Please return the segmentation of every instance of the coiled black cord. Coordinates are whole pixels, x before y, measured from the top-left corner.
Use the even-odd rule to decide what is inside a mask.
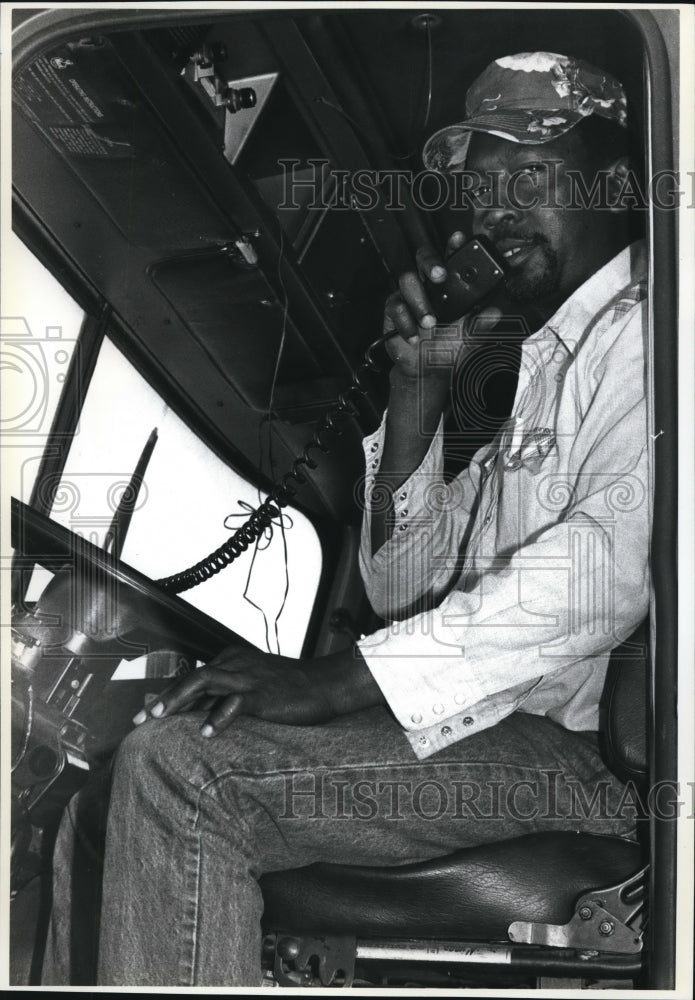
[[[324,415],[300,456],[294,461],[291,469],[271,491],[267,498],[226,542],[203,560],[188,569],[157,581],[158,586],[168,593],[177,594],[192,588],[208,580],[230,564],[250,547],[279,513],[281,508],[288,505],[297,493],[297,487],[307,482],[301,467],[315,469],[318,465],[312,456],[312,452],[328,453],[331,449],[325,438],[330,432],[340,437],[343,432],[339,422],[349,416],[357,415],[353,400],[366,395],[369,390],[362,384],[362,377],[369,372],[379,372],[380,368],[373,357],[373,352],[394,334],[390,332],[372,343],[368,348],[361,363],[352,373],[352,382],[338,397],[336,401]]]

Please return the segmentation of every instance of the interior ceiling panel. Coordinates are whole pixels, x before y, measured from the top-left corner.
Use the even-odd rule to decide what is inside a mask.
[[[426,12],[433,18],[430,30],[432,77],[431,109],[427,129],[428,133],[461,118],[466,89],[492,59],[517,52],[543,50],[573,54],[614,72],[635,98],[640,98],[642,74],[638,33],[620,12],[608,10],[450,10],[440,8]],[[427,95],[427,31],[414,25],[424,12],[412,11],[362,11],[339,15],[334,22],[344,33],[358,61],[352,68],[373,96],[375,108],[392,137],[394,153],[401,156],[414,150],[412,159],[419,164],[419,141],[425,116]],[[330,78],[330,65],[323,66]],[[311,18],[306,25],[311,32]]]

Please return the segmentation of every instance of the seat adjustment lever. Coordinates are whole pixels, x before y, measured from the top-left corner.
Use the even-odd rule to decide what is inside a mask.
[[[578,899],[572,919],[564,925],[527,921],[515,921],[508,927],[508,936],[513,942],[563,948],[596,949],[600,951],[626,954],[639,953],[642,949],[642,913],[646,867],[619,885],[586,893]]]

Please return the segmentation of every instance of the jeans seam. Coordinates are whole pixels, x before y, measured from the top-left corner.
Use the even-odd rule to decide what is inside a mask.
[[[197,956],[200,886],[200,872],[202,851],[200,834],[197,830],[198,823],[200,795],[200,790],[190,826],[185,852],[183,941],[179,962],[179,981],[184,985],[195,986],[195,979]]]
[[[299,766],[269,771],[241,770],[235,767],[223,772],[208,780],[200,789],[200,793],[208,793],[208,789],[218,782],[232,777],[249,778],[262,780],[296,774],[308,774],[373,770],[377,772],[400,770],[422,770],[420,761],[402,762],[375,764],[369,763]],[[557,762],[546,766],[515,764],[511,764],[503,760],[498,761],[480,760],[468,760],[464,762],[456,761],[448,761],[436,762],[435,768],[445,768],[456,769],[462,772],[471,767],[479,767],[492,768],[501,767],[508,771],[516,771],[526,773],[544,773],[558,771]]]
[[[183,985],[195,986],[198,961],[200,890],[200,881],[202,858],[202,837],[199,826],[203,796],[210,795],[209,788],[220,781],[235,777],[240,773],[231,769],[216,776],[197,788],[197,796],[189,835],[192,839],[193,850],[188,849],[186,853],[184,916],[184,935],[190,927],[190,938],[184,939],[188,952],[182,950],[179,965],[179,978]],[[248,841],[253,834],[241,809],[235,816],[244,837]],[[186,955],[190,958],[186,964]]]

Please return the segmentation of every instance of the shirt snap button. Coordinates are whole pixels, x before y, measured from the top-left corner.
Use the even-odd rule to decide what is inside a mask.
[[[447,726],[443,726],[441,730],[441,734],[444,736],[448,736],[451,735],[452,731],[451,727]]]
[[[422,720],[422,715],[419,713],[414,713],[411,717],[411,719],[413,723],[418,724],[423,721]]]
[[[402,517],[406,517],[408,513],[407,509],[403,509],[400,513],[401,518]]]
[[[400,493],[399,498],[401,500],[405,500],[407,497],[407,493],[404,491]]]
[[[468,726],[473,725],[474,721],[473,717],[469,716],[467,716],[462,719],[463,725]]]
[[[436,714],[442,714],[444,711],[444,706],[441,704],[435,704],[433,707],[432,711]]]
[[[408,525],[402,524],[400,526],[399,524],[398,530],[402,532],[406,530],[407,526]]]
[[[563,381],[564,376],[560,374],[556,374],[555,376],[555,380],[556,382],[560,382]]]
[[[372,452],[376,452],[378,449],[378,443],[374,442],[371,446],[371,450]]]

